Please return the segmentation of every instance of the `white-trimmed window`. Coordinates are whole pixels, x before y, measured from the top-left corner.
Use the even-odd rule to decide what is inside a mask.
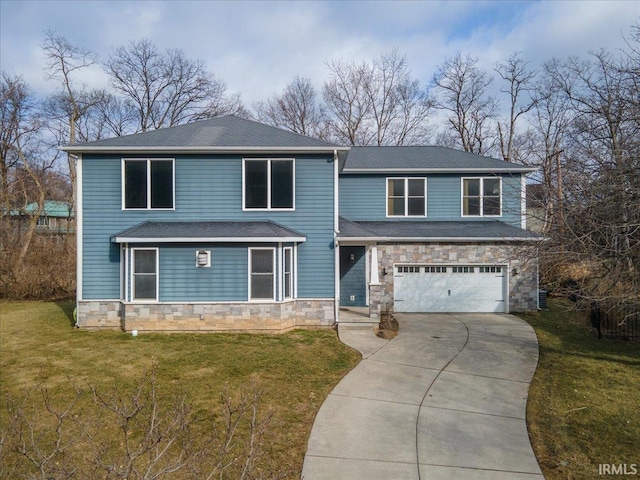
[[[295,210],[295,159],[243,159],[243,209],[282,210]]]
[[[501,216],[502,197],[501,192],[501,177],[484,177],[480,178],[462,178],[462,216]]]
[[[39,216],[37,220],[37,226],[49,226],[50,224],[49,217],[45,216]]]
[[[122,209],[173,209],[175,204],[175,176],[174,159],[122,159]]]
[[[426,178],[387,178],[387,217],[426,217]]]
[[[289,247],[285,247],[283,251],[283,265],[282,269],[283,273],[283,295],[284,299],[289,299],[293,297],[293,248]]]
[[[158,299],[158,248],[132,248],[132,297],[133,301],[157,301]]]
[[[275,279],[275,248],[249,248],[249,300],[275,300],[275,288],[276,284]]]

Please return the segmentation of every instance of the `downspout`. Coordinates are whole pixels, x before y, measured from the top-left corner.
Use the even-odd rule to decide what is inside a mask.
[[[526,176],[523,172],[521,175],[521,190],[520,194],[521,204],[521,227],[524,231],[527,227],[527,209],[526,180]]]
[[[536,252],[536,299],[537,311],[541,311],[540,304],[540,289],[539,278],[540,280],[539,271],[539,254],[540,253]]]
[[[338,324],[339,318],[340,288],[340,272],[338,236],[339,232],[339,182],[338,178],[339,172],[339,166],[337,149],[334,149],[334,230],[333,238],[334,244],[334,324]]]

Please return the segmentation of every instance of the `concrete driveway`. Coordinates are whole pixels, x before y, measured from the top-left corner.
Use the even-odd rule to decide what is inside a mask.
[[[340,329],[341,340],[362,352],[363,360],[336,387],[323,404],[315,420],[309,441],[302,474],[304,480],[379,479],[389,480],[492,479],[534,480],[543,478],[529,441],[525,420],[528,389],[538,360],[538,343],[533,329],[524,321],[508,314],[396,314],[400,327],[400,334],[389,342],[375,337],[369,329]]]

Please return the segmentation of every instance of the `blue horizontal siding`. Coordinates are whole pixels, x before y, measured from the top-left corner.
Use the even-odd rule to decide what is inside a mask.
[[[202,245],[190,244],[188,245],[162,245],[159,250],[160,270],[160,301],[246,301],[248,297],[248,245]],[[201,249],[211,251],[211,267],[197,268],[195,264],[195,252]]]
[[[333,203],[333,182],[334,168],[331,157],[318,155],[295,156],[296,184],[295,211],[242,211],[242,156],[175,156],[176,195],[175,210],[125,211],[121,210],[121,160],[120,156],[84,155],[83,160],[83,294],[84,299],[120,298],[120,267],[118,247],[110,242],[111,236],[146,220],[167,221],[211,221],[272,220],[304,234],[308,239],[298,247],[298,296],[309,298],[334,298]],[[162,296],[176,301],[183,295],[188,295],[176,284],[160,291]]]
[[[461,203],[462,177],[475,177],[483,175],[455,175],[449,174],[435,175],[427,175],[427,217],[391,218],[386,216],[386,179],[392,175],[344,175],[339,178],[340,192],[340,215],[348,219],[356,221],[377,221],[386,220],[409,221],[421,221],[430,220],[434,221],[485,220],[481,217],[463,217],[461,213]],[[502,216],[497,218],[506,223],[520,227],[520,175],[502,175],[502,182],[503,194]],[[418,175],[407,175],[411,177],[421,177]],[[497,217],[486,217],[492,219]]]

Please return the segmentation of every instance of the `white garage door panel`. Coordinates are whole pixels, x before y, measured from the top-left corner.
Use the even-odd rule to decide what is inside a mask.
[[[439,271],[435,273],[432,266],[396,266],[394,274],[395,312],[505,312],[504,294],[505,288],[505,268],[500,266],[454,266],[438,267]]]

